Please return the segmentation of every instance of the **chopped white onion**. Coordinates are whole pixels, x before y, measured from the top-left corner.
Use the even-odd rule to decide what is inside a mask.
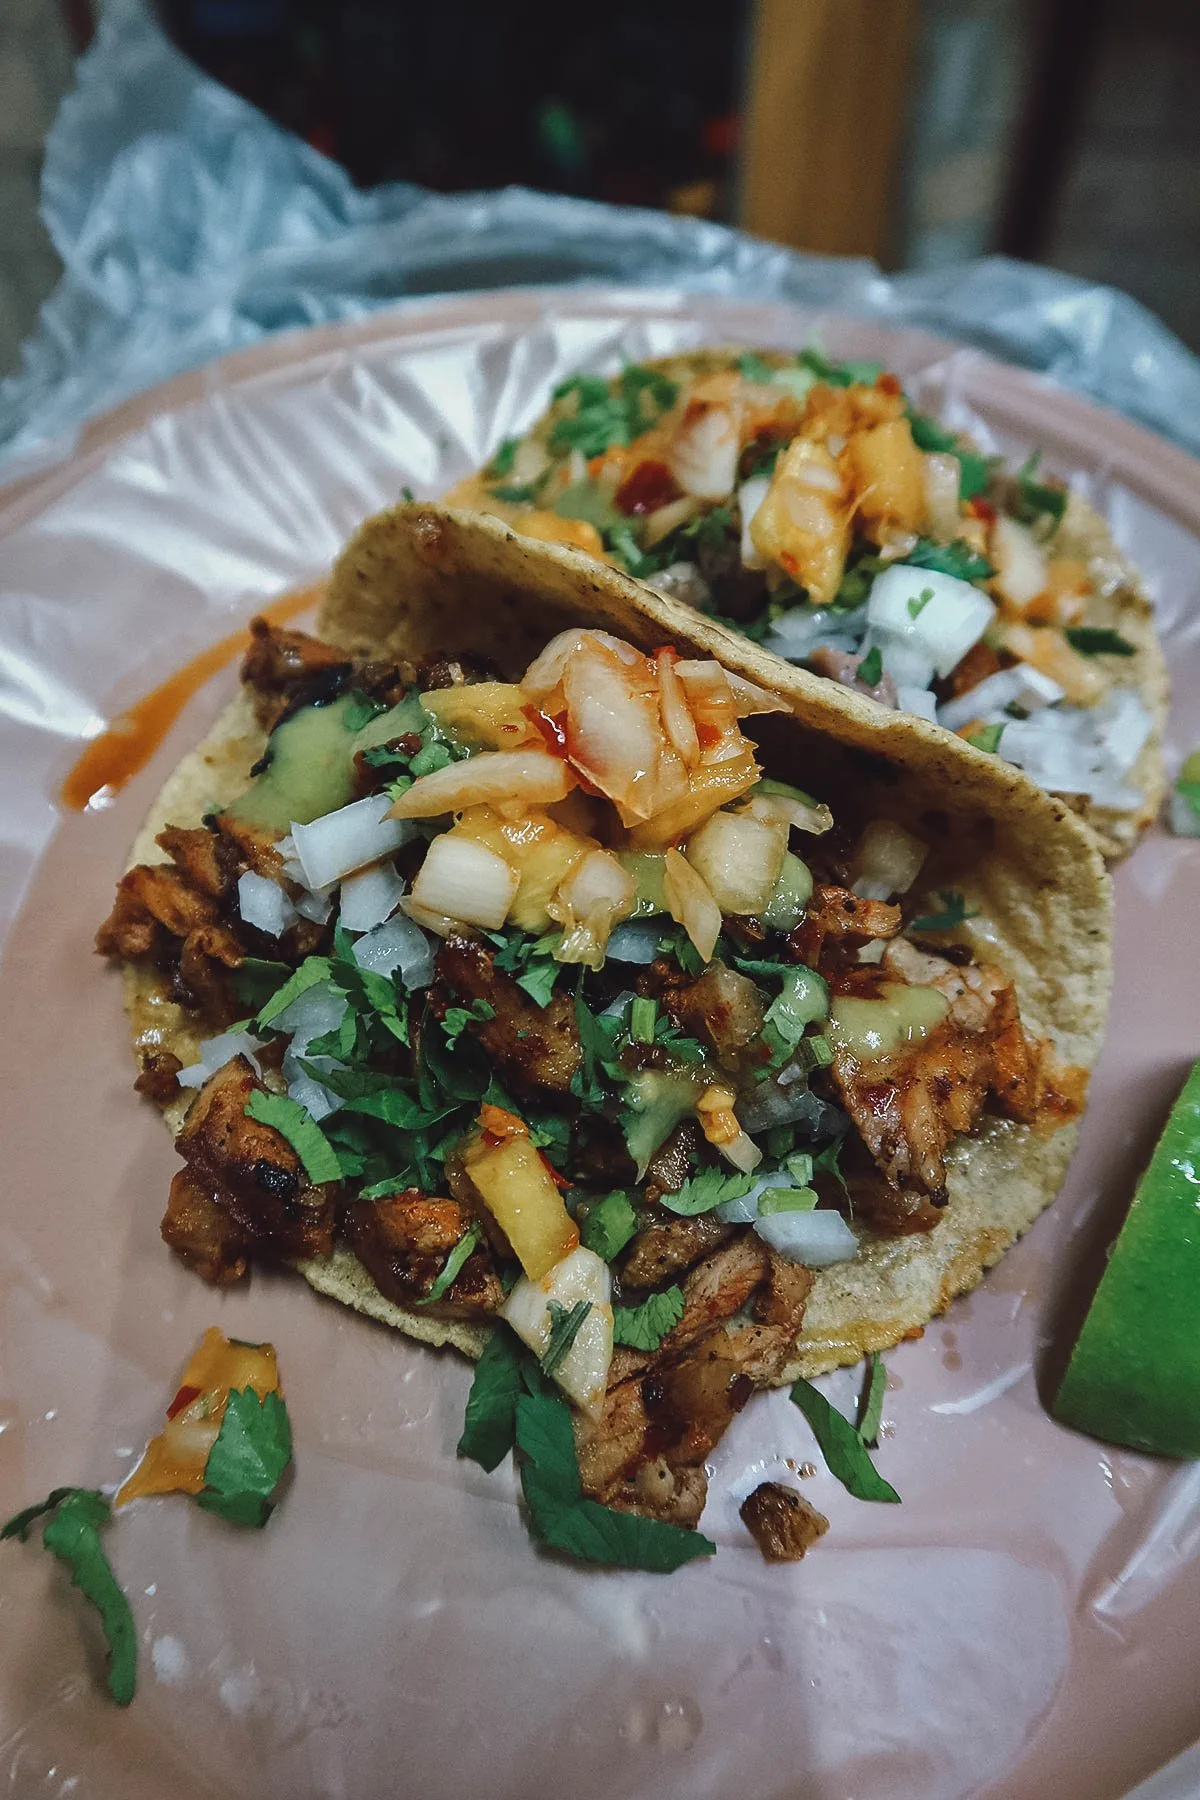
[[[294,902],[297,914],[317,924],[324,924],[331,912],[333,903],[331,890],[322,890],[315,893],[305,889]]]
[[[404,892],[404,883],[389,860],[371,866],[344,880],[341,885],[339,911],[340,920],[345,930],[357,933],[369,932],[389,918],[399,904]]]
[[[293,1050],[300,1052],[311,1040],[336,1030],[340,1026],[348,1004],[346,996],[329,981],[314,985],[298,996],[272,1023],[273,1029],[291,1037]]]
[[[239,913],[245,923],[277,939],[296,920],[296,910],[283,889],[275,882],[252,871],[247,871],[240,876],[238,882]]]
[[[780,1254],[790,1260],[816,1269],[856,1258],[859,1252],[859,1241],[839,1213],[832,1209],[772,1213],[755,1221],[754,1231]]]
[[[354,957],[359,966],[381,975],[389,976],[398,970],[405,990],[414,991],[427,987],[432,982],[435,952],[434,946],[421,928],[411,919],[402,915],[382,924],[354,944]]]
[[[939,708],[937,719],[946,729],[957,732],[973,720],[998,721],[1009,706],[1016,706],[1031,714],[1062,701],[1065,692],[1059,684],[1028,664],[1018,664],[1015,668],[1000,670]]]
[[[739,1120],[748,1131],[759,1133],[787,1124],[802,1124],[815,1136],[836,1125],[838,1114],[835,1108],[812,1093],[803,1082],[782,1083],[768,1079],[758,1083],[738,1099],[736,1109]]]
[[[520,875],[501,857],[483,845],[454,831],[434,838],[413,884],[412,899],[423,910],[494,930],[503,925],[519,887]]]
[[[1045,555],[1029,527],[1003,514],[997,514],[989,533],[989,556],[995,568],[994,584],[1013,607],[1022,611],[1045,590],[1048,578],[1048,569]]]
[[[261,1068],[255,1053],[263,1047],[262,1041],[245,1031],[223,1033],[203,1041],[198,1045],[199,1059],[196,1063],[180,1070],[177,1076],[178,1085],[185,1088],[199,1088],[219,1069],[238,1055],[245,1055],[257,1075],[261,1075]]]
[[[717,1145],[720,1154],[734,1167],[743,1173],[751,1173],[762,1161],[762,1151],[744,1129],[734,1140]]]
[[[918,652],[939,676],[947,676],[983,635],[995,617],[996,607],[986,595],[966,581],[930,570],[895,563],[875,577],[867,604],[867,615],[873,638],[883,652],[885,666],[895,679],[909,685],[929,686],[928,680],[914,681],[900,665],[896,654],[905,649]]]
[[[868,900],[889,901],[894,895],[907,893],[917,878],[928,854],[928,845],[891,820],[872,820],[864,830],[855,851],[852,867],[852,888],[855,895]]]
[[[397,850],[414,836],[416,829],[409,821],[387,817],[392,802],[386,793],[365,797],[303,826],[293,821],[292,832],[305,886],[312,890],[321,889]]]
[[[787,843],[787,827],[770,824],[748,814],[717,811],[689,839],[686,846],[687,860],[703,880],[722,914],[755,915],[765,909],[779,876]]]
[[[751,522],[765,498],[770,485],[770,476],[754,476],[742,483],[738,491],[742,530],[741,535],[741,562],[746,569],[763,570],[767,565],[754,543],[750,531]]]
[[[340,1109],[344,1104],[343,1099],[303,1072],[294,1079],[288,1082],[288,1096],[302,1106],[314,1121],[318,1122]]]
[[[937,452],[923,455],[923,467],[926,507],[933,536],[943,542],[949,542],[958,536],[960,527],[960,488],[961,466],[957,458],[948,452]]]
[[[899,710],[933,722],[938,721],[937,703],[935,694],[927,688],[897,684],[897,703]]]
[[[754,1223],[758,1215],[758,1201],[761,1194],[769,1189],[794,1187],[799,1185],[793,1175],[785,1168],[757,1176],[752,1185],[743,1196],[721,1203],[716,1209],[718,1217],[726,1223],[736,1225]]]
[[[720,909],[703,879],[677,850],[667,849],[664,861],[663,896],[672,918],[682,926],[704,962],[711,959],[721,927]]]
[[[626,921],[616,926],[610,935],[606,949],[607,960],[639,965],[650,965],[658,954],[658,944],[664,933],[664,924],[661,916]]]
[[[783,613],[774,621],[771,631],[764,640],[764,648],[789,660],[802,660],[818,648],[826,646],[840,650],[856,651],[867,628],[866,607],[851,613],[835,613],[830,609],[799,605]]]

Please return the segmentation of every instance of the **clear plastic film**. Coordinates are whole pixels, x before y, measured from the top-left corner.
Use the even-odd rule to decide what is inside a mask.
[[[510,1474],[456,1461],[468,1369],[350,1315],[282,1275],[217,1295],[176,1264],[157,1236],[175,1156],[152,1107],[134,1097],[118,980],[91,952],[92,937],[149,801],[235,687],[232,668],[197,695],[150,763],[108,807],[64,815],[57,788],[83,744],[115,714],[261,605],[319,578],[349,531],[406,486],[433,496],[532,419],[563,374],[714,341],[800,346],[818,334],[832,353],[882,356],[929,408],[1017,456],[1034,446],[1106,511],[1156,599],[1177,696],[1168,745],[1171,767],[1200,740],[1200,492],[1182,452],[975,352],[861,319],[843,265],[817,265],[807,307],[746,297],[729,258],[796,260],[713,229],[642,217],[647,233],[697,230],[736,297],[649,288],[560,288],[462,296],[265,341],[265,307],[234,358],[178,379],[79,431],[76,453],[0,493],[0,863],[3,1199],[0,1203],[0,1518],[62,1482],[116,1483],[157,1425],[179,1368],[206,1325],[277,1344],[297,1442],[296,1477],[265,1534],[239,1532],[178,1499],[131,1508],[108,1538],[140,1632],[141,1692],[123,1714],[101,1692],[98,1650],[35,1549],[0,1546],[0,1793],[268,1800],[314,1795],[519,1796],[567,1783],[578,1798],[921,1800],[1116,1800],[1200,1737],[1193,1671],[1200,1639],[1200,1502],[1194,1469],[1111,1450],[1053,1425],[1036,1381],[1064,1287],[1122,1210],[1198,1039],[1200,972],[1186,932],[1200,905],[1200,847],[1155,832],[1119,874],[1113,1027],[1067,1186],[1055,1206],[975,1293],[890,1355],[881,1467],[904,1498],[899,1508],[852,1501],[822,1469],[800,1483],[832,1528],[801,1566],[767,1568],[736,1518],[750,1488],[821,1462],[802,1418],[783,1392],[751,1403],[715,1453],[706,1527],[719,1555],[672,1578],[598,1572],[539,1558],[524,1532]],[[156,363],[132,348],[149,315],[120,305],[151,265],[92,247],[108,311],[77,314],[130,352],[105,367],[130,386],[225,347],[190,296],[187,256],[154,280],[192,330],[190,356],[159,317]],[[267,267],[328,269],[328,241],[263,199],[258,230],[293,234],[292,251],[260,247],[254,282],[230,296],[223,329],[269,287]],[[348,201],[330,169],[173,62],[202,123],[257,130],[326,183],[324,219]],[[69,430],[117,389],[82,373],[45,430]],[[114,13],[95,58],[121,44],[167,79],[143,25]],[[522,195],[418,206],[511,209],[510,225],[552,202]],[[205,186],[180,180],[177,212],[201,233]],[[1194,1794],[1186,1767],[1155,1777],[1154,1800]],[[338,318],[342,300],[312,274],[313,318]],[[62,318],[60,373],[87,369]],[[847,1372],[826,1385],[849,1413],[857,1378]],[[390,225],[364,223],[380,262]],[[866,300],[886,285],[859,269]]]

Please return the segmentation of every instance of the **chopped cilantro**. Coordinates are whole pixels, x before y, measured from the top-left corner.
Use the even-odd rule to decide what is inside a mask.
[[[1200,818],[1200,780],[1190,780],[1181,776],[1174,784],[1174,790],[1186,803],[1193,813]]]
[[[968,920],[978,916],[978,910],[968,910],[963,893],[952,889],[941,889],[938,896],[942,904],[942,911],[915,917],[910,921],[909,929],[919,931],[947,931],[955,929]]]
[[[908,566],[946,574],[965,581],[976,582],[987,579],[994,573],[993,566],[962,540],[956,540],[948,544],[939,544],[924,538],[919,538],[916,545],[905,555],[904,562]]]
[[[515,436],[502,440],[485,471],[487,476],[493,478],[503,478],[511,473],[519,445],[519,441]]]
[[[1079,626],[1066,628],[1065,635],[1071,646],[1083,655],[1091,656],[1104,654],[1130,658],[1136,654],[1136,647],[1118,631],[1112,628]]]
[[[757,1208],[760,1218],[782,1213],[814,1210],[819,1198],[815,1190],[807,1186],[765,1189],[758,1197]]]
[[[626,1192],[618,1190],[590,1203],[581,1225],[581,1243],[607,1261],[612,1261],[636,1234],[638,1227],[637,1215]]]
[[[924,609],[933,599],[933,590],[926,586],[918,596],[910,597],[907,602],[907,610],[910,617],[914,620],[918,618]]]
[[[230,982],[236,996],[242,1003],[256,1007],[262,1007],[292,974],[288,964],[274,960],[243,957],[242,962],[230,974]]]
[[[795,1048],[794,1060],[805,1074],[830,1066],[833,1060],[832,1051],[826,1037],[821,1034],[814,1034],[800,1039]]]
[[[482,1227],[477,1223],[473,1223],[450,1251],[442,1268],[427,1294],[418,1301],[417,1305],[426,1306],[439,1302],[449,1290],[482,1237]]]
[[[568,1308],[550,1300],[551,1330],[546,1346],[539,1359],[543,1374],[549,1377],[553,1376],[566,1357],[592,1307],[591,1301],[580,1300]]]
[[[848,1198],[849,1191],[840,1167],[840,1160],[845,1144],[845,1138],[836,1138],[822,1149],[812,1160],[812,1171],[808,1179],[812,1179],[818,1171],[834,1176]]]
[[[1063,486],[1044,484],[1035,479],[1041,460],[1041,450],[1032,453],[1017,474],[1018,499],[1015,510],[1017,518],[1026,524],[1035,525],[1043,518],[1049,518],[1055,526],[1064,516],[1068,500],[1068,493]]]
[[[926,416],[910,409],[908,414],[909,424],[914,442],[920,450],[948,453],[954,456],[960,464],[959,499],[962,503],[984,491],[991,477],[991,464],[989,459],[963,447],[954,434]]]
[[[492,488],[493,495],[499,500],[513,504],[535,504],[539,499],[544,477],[535,482],[519,484],[503,484]]]
[[[261,1529],[274,1509],[273,1495],[292,1455],[292,1435],[287,1410],[281,1394],[274,1390],[260,1397],[252,1388],[231,1389],[219,1433],[210,1451],[204,1469],[205,1486],[196,1497],[198,1505],[235,1523]]]
[[[683,1314],[685,1304],[682,1289],[676,1284],[661,1292],[652,1294],[638,1306],[614,1306],[614,1343],[646,1351],[655,1351]]]
[[[507,1329],[498,1324],[492,1331],[476,1364],[462,1433],[457,1446],[457,1455],[474,1461],[489,1472],[495,1469],[515,1444],[515,1410],[517,1399],[526,1389],[524,1374],[527,1358],[520,1344]]]
[[[844,387],[858,383],[872,386],[883,372],[883,366],[879,362],[864,359],[835,362],[828,358],[817,347],[810,347],[799,353],[797,360],[799,366],[808,370],[820,380],[832,386]]]
[[[658,955],[672,957],[683,974],[698,976],[703,972],[705,964],[681,925],[677,925],[665,930],[657,945]],[[719,948],[714,950],[714,959],[719,953]]]
[[[534,1535],[546,1548],[595,1563],[666,1573],[695,1558],[715,1553],[715,1545],[700,1534],[636,1514],[617,1512],[583,1496],[569,1405],[551,1392],[519,1395],[515,1403],[516,1433],[523,1493]]]
[[[336,1152],[323,1131],[299,1103],[285,1095],[254,1090],[245,1108],[245,1115],[278,1131],[296,1152],[310,1181],[315,1185],[342,1180],[342,1168]],[[318,1079],[325,1081],[325,1075],[318,1071]]]
[[[259,1032],[270,1025],[296,999],[320,983],[330,979],[332,967],[329,957],[309,956],[272,995],[260,1009],[255,1020],[255,1027]]]
[[[744,1196],[753,1184],[751,1176],[740,1174],[725,1175],[719,1168],[709,1168],[686,1180],[677,1193],[663,1193],[658,1203],[676,1215],[688,1217],[711,1211],[718,1205]]]
[[[44,1516],[43,1544],[68,1569],[72,1581],[97,1610],[108,1647],[107,1686],[112,1697],[119,1705],[129,1705],[136,1689],[137,1638],[129,1602],[117,1582],[100,1540],[100,1530],[111,1520],[111,1504],[100,1491],[69,1487],[56,1488],[45,1500],[20,1511],[0,1529],[0,1540],[13,1537],[25,1541],[33,1521]]]
[[[485,1000],[477,998],[471,1004],[469,1008],[457,1007],[448,1008],[442,1020],[447,1049],[453,1050],[466,1027],[473,1022],[485,1022],[495,1017],[495,1008]]]
[[[740,356],[738,362],[739,373],[748,380],[760,383],[771,382],[774,370],[761,357],[753,353],[747,353]]]
[[[429,742],[413,755],[408,766],[410,776],[415,780],[449,766],[455,759],[449,746],[442,742]]]
[[[508,932],[488,933],[489,940],[498,947],[494,965],[500,971],[514,975],[518,986],[543,1008],[548,1005],[562,967],[553,959],[553,951],[561,942],[561,931],[534,936],[514,928]]]
[[[869,596],[875,577],[889,566],[887,561],[870,550],[852,550],[834,601],[834,610],[843,612],[854,611],[861,607]]]
[[[867,1373],[859,1405],[856,1428],[863,1445],[868,1449],[877,1448],[885,1393],[888,1385],[886,1372],[880,1354],[876,1351],[869,1353]]]
[[[578,448],[587,459],[600,455],[613,445],[627,445],[656,423],[675,402],[679,386],[657,371],[637,364],[627,366],[613,385],[594,376],[576,376],[560,384],[554,391],[554,402],[575,398],[574,409],[559,411],[549,432],[549,446],[558,455]]]
[[[869,687],[874,687],[880,682],[883,671],[882,651],[878,646],[873,646],[862,659],[857,670],[858,679]]]
[[[571,1078],[571,1090],[588,1108],[595,1109],[602,1107],[609,1094],[601,1078],[602,1073],[614,1081],[624,1078],[625,1072],[615,1060],[615,1040],[622,1027],[619,1018],[594,1014],[578,989],[575,996],[575,1016],[582,1052],[582,1062]]]
[[[992,754],[997,753],[1005,727],[1003,721],[983,726],[979,731],[968,734],[965,741],[981,751]]]
[[[799,1378],[792,1387],[790,1397],[807,1419],[830,1471],[854,1497],[869,1501],[899,1503],[900,1496],[875,1468],[863,1440],[854,1425],[835,1409],[821,1392],[805,1379]]]
[[[669,1051],[676,1060],[683,1062],[703,1061],[707,1053],[701,1043],[693,1037],[684,1034],[680,1028],[671,1024],[667,1018],[658,1019],[655,1031],[654,1042]]]

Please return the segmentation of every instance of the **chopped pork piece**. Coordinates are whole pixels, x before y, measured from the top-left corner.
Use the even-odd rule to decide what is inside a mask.
[[[188,1267],[213,1284],[224,1285],[240,1279],[247,1271],[247,1238],[217,1199],[219,1184],[206,1182],[192,1167],[185,1165],[173,1178],[161,1227],[162,1238]]]
[[[522,1097],[569,1092],[571,1079],[580,1065],[582,1057],[572,1000],[556,992],[544,1009],[522,991],[513,978],[495,969],[493,953],[478,940],[452,936],[443,944],[436,961],[436,977],[458,999],[469,1003],[481,999],[492,1006],[494,1017],[468,1026],[504,1084]]]
[[[470,1212],[456,1200],[424,1197],[416,1188],[394,1197],[376,1201],[356,1201],[346,1210],[345,1225],[350,1244],[385,1297],[404,1307],[424,1301],[451,1252],[474,1221]],[[451,1317],[478,1317],[497,1310],[505,1296],[486,1249],[479,1246],[469,1257],[444,1298],[427,1308],[430,1314]]]
[[[190,886],[182,874],[168,863],[134,866],[120,879],[112,912],[97,933],[96,948],[101,954],[117,957],[136,957],[152,954],[162,943],[164,934],[182,939],[201,926],[217,922],[218,910],[214,899]]]
[[[241,680],[254,691],[259,720],[269,730],[289,707],[298,704],[309,704],[320,698],[332,698],[352,666],[344,651],[298,631],[274,627],[261,616],[250,621],[251,643],[241,666]]]
[[[172,1052],[149,1050],[139,1052],[140,1072],[135,1082],[135,1088],[139,1092],[163,1106],[179,1096],[178,1075],[183,1065],[181,1059]]]
[[[656,1287],[695,1264],[708,1252],[730,1237],[734,1228],[726,1224],[711,1212],[691,1218],[655,1217],[651,1215],[634,1238],[621,1272],[622,1285],[639,1288]]]
[[[796,960],[814,969],[818,968],[827,939],[839,944],[856,945],[877,939],[893,938],[902,929],[901,907],[874,900],[864,899],[841,887],[821,885],[816,887],[805,916],[789,937],[789,950]]]
[[[191,888],[219,902],[227,895],[236,877],[237,850],[226,838],[202,826],[197,828],[168,827],[156,837],[156,842],[166,852],[181,875]]]
[[[776,1482],[763,1482],[750,1494],[739,1509],[739,1514],[767,1561],[793,1561],[802,1559],[806,1552],[828,1530],[828,1520],[797,1492]]]
[[[662,1353],[668,1355],[680,1352],[716,1324],[730,1318],[744,1306],[762,1283],[768,1271],[768,1249],[753,1232],[743,1232],[694,1267],[683,1282],[684,1311],[660,1347]]]
[[[723,1067],[736,1075],[747,1061],[747,1053],[760,1039],[767,1002],[762,992],[751,979],[730,969],[718,959],[691,985],[670,996],[670,1010],[684,1028],[712,1050]]]

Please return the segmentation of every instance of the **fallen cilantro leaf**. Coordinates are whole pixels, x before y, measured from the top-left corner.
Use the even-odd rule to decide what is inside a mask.
[[[790,1397],[807,1419],[830,1471],[854,1497],[868,1501],[899,1503],[901,1498],[875,1468],[855,1426],[833,1407],[821,1392],[801,1377],[792,1387]]]
[[[713,1554],[716,1546],[700,1534],[638,1515],[617,1512],[583,1497],[569,1406],[552,1394],[526,1394],[516,1400],[516,1440],[519,1451],[522,1487],[533,1533],[544,1546],[587,1562],[667,1573],[696,1558]]]
[[[457,1446],[457,1455],[471,1459],[488,1472],[494,1470],[515,1445],[515,1412],[518,1398],[527,1391],[523,1371],[527,1359],[524,1350],[510,1332],[497,1325],[476,1362],[462,1433]]]
[[[953,889],[942,889],[939,894],[943,909],[939,912],[920,916],[910,920],[909,929],[919,931],[949,931],[978,916],[978,910],[968,910],[963,894]]]
[[[550,1335],[545,1348],[539,1359],[543,1374],[549,1377],[553,1376],[566,1357],[592,1307],[591,1301],[581,1300],[567,1308],[551,1300],[549,1307],[552,1323]]]
[[[246,1116],[271,1127],[286,1139],[298,1156],[310,1181],[314,1186],[342,1180],[342,1169],[336,1152],[320,1127],[299,1103],[287,1096],[255,1090],[245,1108]],[[318,1080],[324,1076],[318,1071]]]
[[[883,671],[882,652],[878,646],[873,646],[858,665],[857,678],[868,687],[874,687],[880,682]]]
[[[656,1350],[683,1314],[684,1300],[682,1289],[676,1284],[661,1292],[653,1294],[638,1306],[614,1306],[614,1343],[646,1351]]]
[[[231,1389],[219,1433],[210,1451],[204,1469],[205,1487],[195,1497],[200,1506],[234,1523],[261,1529],[273,1510],[272,1496],[292,1456],[291,1425],[282,1395],[273,1390],[260,1398],[253,1388]]]
[[[107,1683],[112,1698],[122,1706],[130,1704],[136,1688],[137,1639],[129,1602],[116,1580],[100,1539],[100,1529],[111,1520],[111,1503],[97,1490],[66,1487],[55,1489],[45,1500],[23,1510],[10,1519],[0,1532],[0,1539],[15,1537],[24,1542],[33,1522],[44,1515],[43,1544],[70,1572],[71,1580],[98,1611],[109,1652]]]
[[[743,1197],[753,1184],[753,1177],[741,1174],[726,1175],[718,1168],[708,1168],[684,1182],[678,1192],[660,1194],[659,1205],[680,1216],[690,1217],[713,1210],[718,1204]]]
[[[868,1359],[868,1369],[860,1402],[856,1428],[863,1445],[869,1449],[877,1448],[884,1400],[888,1384],[887,1374],[879,1352],[871,1352]]]
[[[1130,658],[1136,654],[1136,647],[1118,631],[1112,628],[1079,626],[1066,628],[1065,635],[1070,645],[1083,655],[1091,656],[1104,654]]]
[[[427,1294],[416,1302],[421,1306],[428,1306],[442,1299],[453,1283],[482,1237],[482,1229],[478,1223],[473,1223],[449,1252],[446,1261]]]
[[[617,1190],[590,1204],[581,1227],[581,1241],[584,1247],[593,1251],[607,1261],[612,1261],[634,1236],[638,1228],[637,1215],[625,1191]]]

